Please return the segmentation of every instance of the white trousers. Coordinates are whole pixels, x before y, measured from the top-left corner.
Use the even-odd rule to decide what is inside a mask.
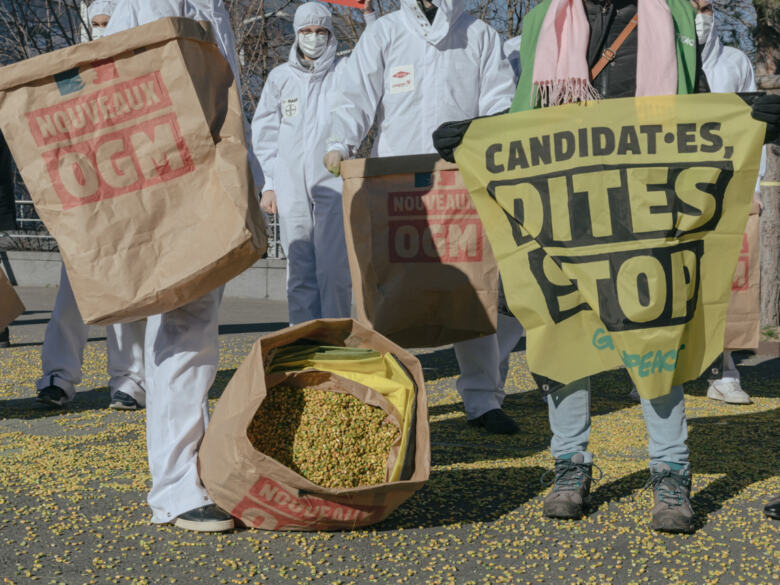
[[[148,458],[152,479],[152,487],[147,499],[153,513],[152,521],[156,523],[168,523],[184,512],[212,503],[199,478],[197,462],[198,450],[208,424],[208,392],[215,380],[218,364],[218,311],[224,290],[220,288],[178,309],[148,318],[146,332],[146,377],[147,397],[146,410]]]
[[[59,289],[51,317],[46,329],[42,353],[42,363],[43,375],[37,383],[37,390],[53,385],[62,389],[71,401],[75,395],[75,387],[81,382],[83,355],[88,336],[89,327],[83,321],[63,264]],[[120,391],[132,396],[142,407],[145,403],[145,393],[143,345],[145,321],[114,325],[106,327],[110,396]]]
[[[498,314],[497,334],[456,343],[454,347],[460,370],[460,375],[456,383],[457,389],[463,400],[467,419],[474,419],[491,410],[501,408],[505,397],[504,388],[508,371],[510,354],[524,334],[523,326],[512,316]]]
[[[313,191],[311,202],[304,212],[292,211],[285,213],[280,209],[279,218],[282,244],[287,256],[287,289],[290,323],[295,324],[319,318],[349,318],[351,313],[351,279],[347,256],[341,195],[327,188]]]

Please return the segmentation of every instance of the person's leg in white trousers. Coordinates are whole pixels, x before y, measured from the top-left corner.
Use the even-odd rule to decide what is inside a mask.
[[[51,317],[46,329],[42,353],[42,364],[43,374],[36,384],[38,390],[53,385],[63,390],[70,402],[76,395],[75,387],[82,381],[83,352],[87,342],[89,326],[84,323],[77,305],[64,265],[61,269],[60,285]],[[117,390],[132,396],[141,407],[145,402],[143,351],[144,325],[143,321],[134,323],[107,326],[108,371],[111,377],[109,386],[112,398]]]
[[[144,356],[144,344],[146,324],[146,319],[130,323],[108,325],[106,338],[109,380],[109,387],[112,400],[116,397],[116,392],[122,392],[133,398],[140,407],[144,407],[146,402]]]
[[[524,334],[524,329],[517,319],[511,316],[499,314],[496,334],[456,343],[454,347],[460,370],[460,375],[456,383],[457,390],[463,399],[467,420],[474,420],[489,411],[501,408],[505,397],[504,388],[508,371],[509,359],[511,352]]]
[[[148,318],[146,330],[146,388],[147,440],[148,458],[153,484],[147,500],[152,510],[154,523],[169,523],[185,512],[213,503],[199,479],[197,463],[197,453],[208,423],[208,392],[215,379],[218,365],[218,311],[224,288],[220,288],[174,311]]]
[[[43,374],[36,384],[38,391],[49,386],[56,386],[65,392],[69,402],[74,399],[76,392],[75,387],[81,382],[83,353],[87,340],[89,327],[82,320],[64,265],[61,269],[60,285],[50,320],[46,328],[42,352],[42,364]]]

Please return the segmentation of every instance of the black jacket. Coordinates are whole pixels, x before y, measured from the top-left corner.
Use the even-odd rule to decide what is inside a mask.
[[[9,149],[1,132],[0,134],[0,231],[11,230],[16,228],[14,193],[14,184],[13,167],[11,154]]]
[[[588,62],[591,69],[599,60],[605,48],[609,48],[637,12],[637,0],[583,0],[591,30],[588,51]],[[593,82],[594,86],[604,98],[634,97],[636,90],[636,65],[638,50],[638,33],[636,28],[617,51],[616,57]],[[709,88],[701,68],[701,60],[699,55],[697,73],[696,93],[709,93]]]

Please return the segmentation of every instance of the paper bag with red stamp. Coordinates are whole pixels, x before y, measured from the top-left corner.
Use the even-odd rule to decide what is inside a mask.
[[[344,216],[348,254],[358,319],[403,347],[423,347],[438,346],[494,333],[497,319],[498,293],[498,269],[484,229],[456,165],[444,162],[436,154],[354,160],[342,163]]]
[[[16,293],[11,283],[3,270],[0,268],[0,331],[2,331],[20,315],[24,312],[25,308],[21,300]]]
[[[749,215],[732,285],[731,295],[726,316],[726,323],[724,349],[758,349],[760,338],[760,243],[759,208],[755,202]]]
[[[430,472],[430,440],[426,394],[421,364],[415,357],[379,334],[350,319],[328,319],[308,322],[270,334],[260,339],[234,375],[217,404],[199,452],[200,477],[213,501],[247,526],[271,530],[337,530],[358,528],[381,522],[417,491],[428,480]],[[282,373],[265,373],[277,349],[297,343],[314,343],[330,346],[371,349],[383,355],[389,354],[400,366],[414,387],[413,399],[408,405],[408,431],[406,439],[390,450],[384,483],[345,489],[328,488],[317,485],[275,459],[255,449],[248,434],[254,417],[270,389],[278,385],[310,388],[351,394],[366,404],[391,411],[378,392],[351,379],[324,371],[310,368]],[[390,476],[397,463],[398,467],[397,480]],[[349,460],[349,454],[344,452],[344,460]]]
[[[249,164],[241,103],[231,70],[215,44],[209,26],[186,19],[164,19],[97,41],[69,47],[0,69],[0,125],[41,218],[58,243],[81,314],[87,323],[127,322],[177,308],[220,286],[253,264],[266,250],[266,238]]]

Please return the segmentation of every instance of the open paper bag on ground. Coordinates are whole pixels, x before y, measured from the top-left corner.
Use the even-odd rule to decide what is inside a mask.
[[[403,347],[422,347],[437,346],[494,333],[497,319],[498,285],[498,269],[481,222],[456,166],[441,160],[435,154],[345,161],[341,166],[346,237],[358,319]]]
[[[21,300],[16,293],[12,285],[8,279],[4,271],[0,268],[0,331],[3,330],[21,314],[22,314],[25,308]]]
[[[725,341],[723,346],[727,349],[746,349],[753,350],[758,348],[760,337],[760,250],[759,207],[755,202],[749,215],[733,281],[726,318]]]
[[[357,528],[381,521],[405,501],[427,481],[430,471],[430,443],[426,397],[421,365],[415,357],[377,333],[351,319],[312,321],[271,334],[258,341],[225,390],[216,407],[199,453],[201,479],[215,502],[248,526],[274,530],[332,530]],[[351,394],[363,402],[384,410],[400,431],[388,454],[384,481],[377,484],[345,489],[322,487],[253,447],[247,431],[271,388],[278,386],[306,387]],[[338,351],[343,348],[367,351]]]
[[[0,125],[41,218],[58,243],[81,314],[86,323],[126,322],[178,308],[227,282],[257,261],[266,249],[266,234],[249,165],[241,103],[231,70],[215,44],[209,26],[186,19],[165,19],[102,39],[43,55],[0,69]]]

